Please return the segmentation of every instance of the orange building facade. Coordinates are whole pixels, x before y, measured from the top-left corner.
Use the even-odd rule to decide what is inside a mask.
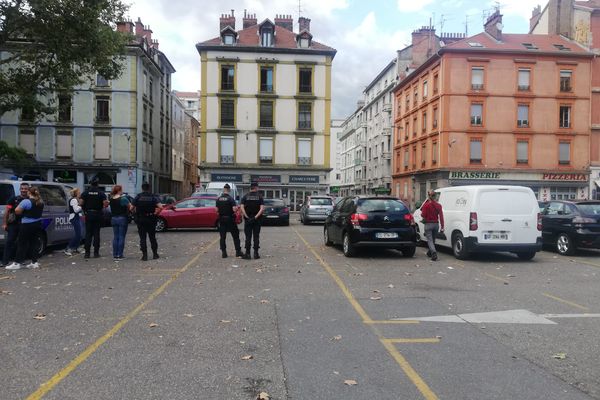
[[[524,35],[502,34],[497,28],[502,16],[496,13],[488,21],[485,32],[444,47],[397,85],[394,91],[394,148],[392,193],[415,206],[424,200],[429,189],[467,184],[517,184],[531,187],[540,200],[588,198],[590,155],[590,94],[592,54],[575,43],[556,35]]]

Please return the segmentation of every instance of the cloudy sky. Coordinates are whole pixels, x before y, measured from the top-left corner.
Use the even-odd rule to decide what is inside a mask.
[[[503,15],[504,33],[527,33],[532,9],[538,4],[545,5],[545,0],[505,0],[498,2],[473,0],[301,0],[302,15],[311,19],[311,31],[315,40],[338,49],[333,63],[332,96],[332,118],[344,118],[351,113],[364,88],[395,55],[395,51],[409,45],[412,30],[428,24],[431,19],[438,33],[443,26],[443,32],[464,32],[467,24],[469,36],[483,31],[483,16],[499,4]],[[234,9],[237,18],[236,29],[240,28],[244,9],[256,14],[259,22],[267,18],[273,19],[276,14],[290,14],[295,18],[294,28],[296,32],[299,0],[127,0],[131,2],[130,17],[133,21],[140,17],[143,23],[150,26],[153,31],[153,37],[159,40],[161,50],[165,53],[177,70],[173,80],[173,89],[184,91],[200,90],[200,61],[194,44],[219,36],[219,15]]]

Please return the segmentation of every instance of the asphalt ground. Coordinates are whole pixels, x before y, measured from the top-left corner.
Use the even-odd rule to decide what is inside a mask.
[[[600,346],[597,339],[600,328],[600,253],[591,251],[567,258],[545,251],[526,263],[509,254],[479,255],[468,261],[459,261],[443,250],[437,263],[429,261],[421,247],[414,258],[405,259],[397,251],[365,250],[354,258],[344,258],[339,248],[323,246],[321,225],[302,226],[293,218],[291,227],[263,227],[260,260],[236,260],[229,237],[229,258],[221,259],[215,231],[170,231],[158,235],[161,259],[139,262],[136,228],[130,224],[124,261],[114,262],[110,256],[111,229],[102,229],[102,258],[85,261],[81,256],[67,257],[57,250],[41,258],[41,270],[0,271],[0,399],[254,399],[264,392],[274,399],[600,399]]]

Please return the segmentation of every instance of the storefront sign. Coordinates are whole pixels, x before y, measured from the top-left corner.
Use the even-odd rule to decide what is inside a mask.
[[[306,175],[290,175],[289,180],[290,183],[319,183],[319,176],[317,175],[310,175],[312,176]]]
[[[54,170],[54,180],[55,182],[66,183],[77,183],[77,171],[75,170]]]
[[[545,181],[574,182],[588,182],[588,174],[566,173],[540,173],[518,172],[500,172],[478,171],[452,171],[449,175],[449,180],[473,180],[496,181]]]
[[[390,188],[382,187],[377,187],[379,188],[375,188],[374,191],[375,194],[384,194],[388,195],[391,194],[391,190]]]
[[[251,182],[266,183],[280,183],[281,179],[280,175],[251,175]]]
[[[588,176],[585,174],[580,174],[558,173],[544,173],[542,179],[548,181],[584,181],[584,182],[588,180]]]
[[[211,176],[211,181],[214,182],[242,182],[242,174],[222,174],[212,173]]]
[[[331,186],[329,190],[330,193],[334,194],[338,194],[340,190],[340,187],[338,186]]]
[[[450,179],[466,179],[489,180],[497,180],[502,179],[501,173],[497,172],[470,171],[452,171],[450,174]]]

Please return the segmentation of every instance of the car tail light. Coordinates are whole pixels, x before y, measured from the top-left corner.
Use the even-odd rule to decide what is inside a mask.
[[[478,222],[477,213],[473,212],[471,212],[470,215],[470,225],[469,227],[470,231],[474,231],[478,230]]]
[[[360,221],[364,221],[368,219],[368,215],[366,214],[355,213],[351,215],[350,218],[352,225],[357,226],[361,225],[360,224]]]
[[[413,215],[409,213],[404,215],[404,220],[408,222],[410,225],[414,225],[415,224]]]
[[[573,219],[573,223],[576,224],[591,224],[596,223],[596,221],[595,219],[578,216]]]
[[[542,231],[542,215],[541,213],[537,213],[537,229],[538,231]]]
[[[286,207],[282,209],[283,213],[289,213],[289,209],[290,208]]]

